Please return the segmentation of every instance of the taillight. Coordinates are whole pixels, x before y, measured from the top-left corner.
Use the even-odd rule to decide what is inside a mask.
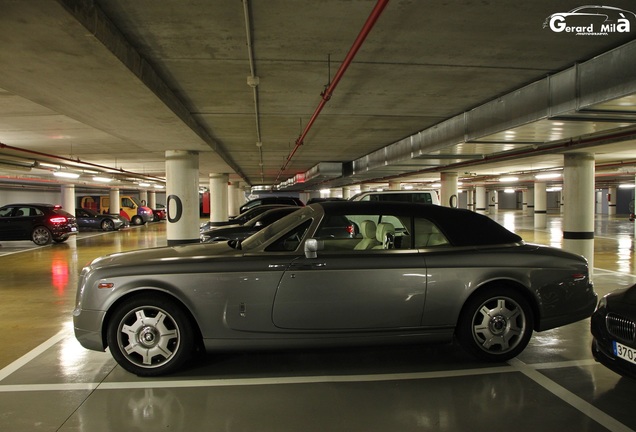
[[[67,223],[67,218],[63,216],[54,216],[56,217],[52,217],[49,219],[51,223],[56,224],[62,224]]]
[[[355,229],[353,225],[349,225],[348,227],[347,225],[347,232],[350,234],[355,234]]]

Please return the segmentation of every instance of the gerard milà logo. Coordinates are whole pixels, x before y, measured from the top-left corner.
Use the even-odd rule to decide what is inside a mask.
[[[574,34],[578,36],[601,36],[619,33],[630,33],[633,25],[636,25],[636,13],[619,8],[608,6],[587,5],[578,7],[568,12],[563,12],[555,13],[547,17],[543,24],[543,28],[548,28],[556,33],[567,33]]]

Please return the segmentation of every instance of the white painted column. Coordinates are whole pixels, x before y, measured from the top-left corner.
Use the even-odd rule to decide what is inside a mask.
[[[199,243],[199,197],[198,193],[199,183],[199,154],[193,151],[169,150],[166,154],[166,190],[167,200],[166,204],[167,210],[167,242],[169,246],[187,243]]]
[[[148,207],[150,207],[152,209],[156,209],[157,207],[156,196],[156,192],[153,190],[149,191],[147,191]]]
[[[229,217],[228,210],[228,192],[227,183],[229,179],[229,174],[209,174],[210,184],[210,221],[215,222],[227,221]]]
[[[473,211],[475,211],[475,204],[474,200],[475,196],[475,192],[473,188],[472,187],[468,189],[466,189],[467,197],[467,209]]]
[[[352,195],[352,188],[350,187],[344,187],[343,190],[343,198],[348,200]]]
[[[563,231],[564,249],[584,256],[588,259],[590,274],[592,274],[594,263],[594,222],[595,200],[595,184],[594,179],[595,173],[594,154],[585,153],[564,154],[564,204]]]
[[[115,214],[119,215],[121,210],[120,193],[119,189],[115,188],[109,191],[109,213],[111,214]]]
[[[238,215],[239,213],[240,206],[238,203],[238,193],[239,191],[238,186],[238,182],[229,182],[227,187],[228,189],[228,215]]]
[[[458,172],[441,172],[441,180],[440,201],[441,205],[446,207],[457,208],[458,204]]]
[[[529,215],[534,215],[534,188],[529,188],[527,192],[526,201],[527,199],[527,210],[526,214]]]
[[[496,212],[497,193],[496,190],[491,190],[487,192],[488,200],[487,209],[487,213],[491,214],[495,214]]]
[[[476,189],[476,206],[475,211],[478,213],[485,214],[487,209],[486,190],[484,186],[477,186]]]
[[[523,189],[522,192],[522,212],[524,215],[527,214],[528,208],[528,191],[527,189]]]
[[[155,207],[151,207],[148,201],[148,191],[146,190],[140,190],[139,193],[139,199],[143,206],[146,206],[152,209]]]
[[[608,195],[608,216],[612,216],[616,215],[616,206],[617,190],[616,186],[612,186],[609,188]]]
[[[72,184],[63,184],[61,187],[61,203],[63,210],[75,216],[76,203],[75,205],[76,200],[75,195],[75,186]]]
[[[547,201],[546,182],[535,182],[534,187],[534,225],[535,229],[543,229],[547,227]]]

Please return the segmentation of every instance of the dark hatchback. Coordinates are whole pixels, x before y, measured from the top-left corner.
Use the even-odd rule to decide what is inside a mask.
[[[594,338],[592,345],[592,354],[597,361],[620,375],[636,379],[636,285],[629,288],[615,291],[603,297],[600,301],[596,310],[591,317],[591,331]]]
[[[62,209],[60,205],[44,204],[12,204],[0,207],[0,240],[30,240],[40,246],[47,245],[53,242],[61,243],[65,241],[72,235],[78,234],[78,227],[75,217]]]

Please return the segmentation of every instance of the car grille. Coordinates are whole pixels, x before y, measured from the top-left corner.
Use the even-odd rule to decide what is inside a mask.
[[[618,314],[609,313],[606,318],[606,323],[608,331],[611,335],[619,339],[629,342],[634,342],[636,338],[636,324],[633,320],[617,315]]]

